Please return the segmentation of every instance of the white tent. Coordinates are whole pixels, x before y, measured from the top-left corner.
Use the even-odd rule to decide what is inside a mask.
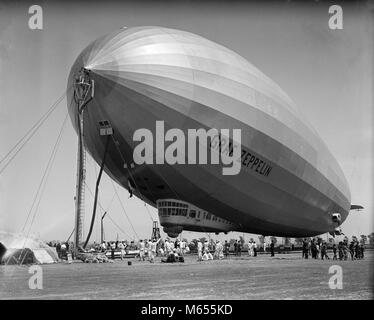
[[[27,237],[21,234],[13,234],[2,232],[0,232],[0,241],[5,248],[6,249],[5,253],[1,259],[1,264],[35,264],[54,263],[59,261],[55,248],[50,247],[46,244],[40,240],[31,237]]]

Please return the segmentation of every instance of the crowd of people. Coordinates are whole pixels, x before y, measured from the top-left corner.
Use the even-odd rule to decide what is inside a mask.
[[[332,260],[347,260],[350,254],[351,260],[356,260],[364,258],[364,243],[358,241],[356,237],[352,237],[350,244],[348,238],[346,238],[338,243],[338,245],[332,243],[332,254],[333,252]],[[310,256],[314,259],[319,259],[323,260],[325,259],[329,260],[331,258],[328,254],[328,243],[320,238],[317,239],[312,239],[309,241],[306,239],[303,240],[302,251],[302,258],[306,259]]]
[[[68,254],[71,254],[73,259],[74,259],[74,243],[72,242],[64,241],[66,242],[56,241],[55,242],[51,242],[47,243],[50,247],[54,247],[58,256],[59,259],[63,260],[67,260],[68,258]]]
[[[202,239],[190,241],[178,239],[174,241],[168,238],[164,240],[160,238],[158,239],[142,239],[138,241],[111,241],[99,243],[94,242],[84,251],[94,253],[94,252],[108,255],[113,260],[118,256],[123,260],[127,254],[133,255],[140,261],[147,261],[154,263],[156,257],[161,257],[161,262],[184,262],[184,256],[191,251],[197,252],[197,261],[218,260],[226,258],[230,255],[240,257],[243,251],[247,251],[249,257],[256,257],[259,251],[263,253],[269,252],[271,256],[274,256],[275,243],[273,239],[268,245],[266,242],[258,244],[252,237],[246,244],[243,239],[226,241]],[[302,258],[307,259],[310,257],[314,259],[321,259],[346,260],[348,259],[355,260],[364,258],[364,243],[358,241],[355,236],[349,244],[348,237],[336,244],[328,243],[320,238],[310,239],[303,239],[302,244]],[[50,247],[55,247],[59,258],[66,259],[70,252],[74,260],[74,246],[73,242],[59,242],[49,243]],[[328,255],[332,252],[332,256]]]
[[[131,250],[138,251],[137,257],[139,261],[145,261],[147,260],[152,263],[154,262],[156,256],[161,257],[161,262],[167,262],[184,261],[184,255],[191,251],[190,247],[197,251],[197,261],[204,261],[216,259],[220,260],[228,257],[231,252],[235,256],[241,257],[244,245],[241,239],[229,242],[226,240],[223,242],[219,240],[213,241],[214,240],[202,239],[196,240],[189,243],[185,240],[176,239],[175,242],[167,237],[165,240],[161,239],[142,239],[137,242],[118,241],[104,242],[98,247],[96,249],[104,252],[108,250],[112,251],[113,259],[114,257],[113,251],[117,250],[121,250],[121,258]],[[248,255],[252,257],[257,256],[257,243],[251,238],[248,243]],[[273,250],[271,255],[274,255]]]

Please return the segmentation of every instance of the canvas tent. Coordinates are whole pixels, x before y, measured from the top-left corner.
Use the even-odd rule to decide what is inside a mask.
[[[55,248],[50,247],[43,242],[37,239],[21,235],[17,235],[6,233],[0,233],[0,241],[5,249],[5,252],[2,257],[0,255],[1,264],[35,264],[54,263],[59,261]]]

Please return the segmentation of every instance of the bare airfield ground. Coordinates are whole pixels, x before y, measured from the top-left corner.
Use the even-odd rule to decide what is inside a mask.
[[[243,253],[242,257],[233,257],[218,261],[196,262],[196,255],[187,255],[185,263],[164,264],[160,262],[160,258],[156,258],[156,263],[140,262],[135,259],[118,260],[109,264],[62,263],[42,266],[43,274],[43,290],[30,290],[28,284],[31,275],[28,266],[0,266],[0,299],[168,299],[357,299],[373,299],[373,252],[367,252],[364,260],[354,261],[340,261],[302,260],[299,253],[277,254],[272,258],[268,255],[260,255],[253,259]],[[329,269],[331,265],[341,265],[343,272],[343,289],[330,290],[328,283],[330,278]],[[132,266],[128,265],[127,261],[132,261]]]

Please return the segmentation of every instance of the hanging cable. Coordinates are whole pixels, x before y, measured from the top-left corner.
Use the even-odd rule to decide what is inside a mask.
[[[126,162],[117,144],[112,135],[112,139],[117,150],[124,164],[126,163]],[[149,216],[150,216],[152,222],[154,222],[155,221],[152,216],[147,206],[146,207],[146,202],[144,199],[143,195],[139,192],[141,199],[145,204],[145,207],[147,211]],[[134,183],[136,188],[136,189],[140,190],[128,166],[126,166],[126,168],[128,172],[130,177]],[[146,182],[145,183],[149,190],[151,190],[150,189]]]
[[[70,239],[74,233],[75,229],[74,227],[70,235],[66,241],[67,242],[69,242]]]
[[[107,215],[110,220],[123,234],[130,239],[132,238],[129,234],[124,231],[108,214]]]
[[[51,155],[49,159],[42,178],[37,191],[34,198],[31,208],[29,212],[24,226],[21,232],[23,232],[25,228],[33,207],[39,194],[39,200],[35,208],[33,216],[24,242],[22,248],[21,257],[25,248],[26,242],[29,237],[38,209],[39,205],[41,201],[42,197],[51,169],[53,165],[58,148],[61,140],[62,134],[64,128],[68,117],[68,113],[67,113],[64,120],[59,132],[58,136],[53,148]],[[27,256],[25,255],[20,264],[22,264],[24,259]]]
[[[160,171],[157,173],[166,184],[169,188],[176,196],[176,198],[182,201],[183,201],[181,198],[174,189],[170,186],[165,178],[161,175]],[[118,146],[115,142],[114,138],[112,137],[113,140],[117,150],[120,155],[121,159],[122,159],[123,163],[127,163],[126,162]],[[140,190],[137,185],[135,180],[130,170],[127,165],[126,168],[131,178],[134,181],[136,189]],[[145,202],[142,194],[139,192],[140,195],[142,200]],[[145,184],[147,185],[146,181]],[[150,189],[149,186],[148,188]]]
[[[110,208],[114,200],[116,195],[115,196],[115,192],[113,192],[113,195],[111,201],[110,200],[109,204],[105,210],[100,204],[100,200],[99,203],[99,204],[102,210],[105,212],[109,211]],[[91,159],[89,160],[92,165],[93,171],[94,169],[95,177],[97,177],[97,172],[94,159],[93,158],[89,158]],[[84,184],[88,187],[86,183]]]
[[[110,216],[108,209],[106,211],[103,207],[100,201],[98,199],[98,202],[99,206],[102,211],[107,212],[107,215],[106,215],[119,230],[129,238],[131,238],[131,236],[125,231],[116,223],[115,222]],[[93,193],[87,184],[85,184],[87,189],[93,198],[94,198],[94,194]],[[115,192],[114,195],[115,197]]]
[[[65,96],[66,92],[66,90],[47,111],[26,133],[8,152],[0,161],[0,165],[1,164],[11,155],[14,150],[16,150],[15,152],[5,164],[1,170],[0,169],[0,174],[3,172],[16,156],[23,148],[27,143],[35,134],[38,130],[49,117],[58,106]],[[21,143],[21,145],[17,150],[17,148]]]
[[[118,199],[123,211],[124,212],[126,217],[130,224],[134,232],[134,233],[139,240],[140,238],[136,232],[131,221],[128,216],[121,200],[119,196],[116,188],[112,180],[111,179],[111,183],[115,192],[117,199]]]
[[[53,148],[49,159],[46,167],[43,174],[42,178],[40,182],[33,200],[32,205],[28,213],[27,218],[24,225],[22,229],[23,233],[25,229],[30,216],[32,212],[34,208],[34,214],[33,215],[28,233],[30,232],[32,225],[36,215],[37,210],[39,206],[48,178],[50,172],[53,165],[58,148],[62,137],[63,130],[67,121],[68,117],[68,112],[65,117],[61,127],[57,138]],[[35,208],[35,210],[34,207],[37,200],[39,196],[39,200]]]

